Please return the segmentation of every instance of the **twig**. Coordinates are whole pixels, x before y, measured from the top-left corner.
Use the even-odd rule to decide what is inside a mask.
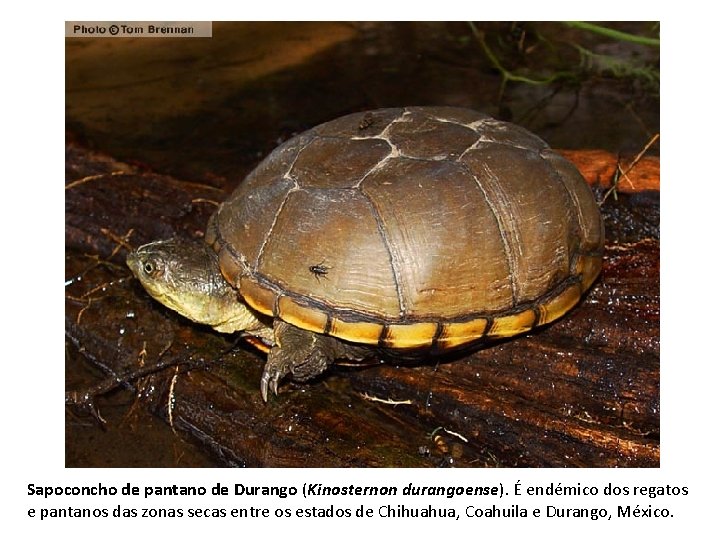
[[[71,285],[79,280],[83,276],[91,270],[100,265],[107,265],[113,268],[118,268],[118,266],[110,261],[111,258],[115,256],[122,246],[129,250],[127,251],[132,251],[132,247],[128,243],[130,238],[134,232],[134,229],[129,229],[123,237],[119,237],[107,229],[102,228],[101,232],[117,244],[107,259],[102,259],[96,254],[84,254],[93,261],[92,264],[87,267],[74,277],[65,280],[65,286]],[[84,297],[89,293],[85,293]]]
[[[161,360],[172,345],[170,341],[159,354],[157,363],[129,370],[119,375],[113,375],[82,391],[68,391],[65,395],[65,406],[72,406],[88,411],[104,426],[105,421],[100,414],[94,402],[96,397],[107,393],[122,386],[126,386],[139,379],[159,372],[171,367],[185,366],[185,372],[201,367],[205,367],[220,361],[226,355],[236,348],[239,339],[222,351],[216,357],[209,361],[202,358],[194,358],[192,354],[180,359]],[[177,369],[175,376],[179,373]]]
[[[498,92],[498,102],[502,101],[502,98],[508,81],[526,83],[526,84],[542,86],[548,85],[560,79],[566,78],[570,75],[565,72],[557,72],[545,78],[539,79],[535,79],[514,73],[503,66],[498,58],[488,45],[485,39],[485,33],[479,29],[473,22],[468,22],[474,36],[477,40],[493,67],[499,71],[501,75],[501,81],[500,88]]]
[[[632,169],[636,166],[648,150],[660,137],[659,133],[656,133],[635,157],[626,170],[623,170],[618,160],[616,172],[612,182],[612,186],[608,189],[600,203],[601,206],[611,194],[616,194],[620,182],[624,179],[629,183],[631,187],[634,187],[628,175]]]
[[[645,146],[636,156],[630,165],[627,172],[633,169],[640,160],[651,146],[658,140],[660,136],[659,133],[656,133]]]
[[[644,45],[658,47],[660,46],[660,39],[635,35],[595,24],[578,21],[570,21],[564,23],[568,26],[588,31],[620,41],[624,41]]]
[[[171,380],[170,385],[168,392],[167,405],[167,409],[168,421],[170,426],[175,434],[175,428],[173,418],[173,413],[175,401],[174,389],[178,378],[179,369],[176,365],[175,372]]]
[[[469,441],[468,439],[459,433],[449,430],[446,428],[442,426],[438,427],[430,433],[429,438],[433,439],[438,432],[442,430],[448,434],[456,437],[463,441],[463,442],[468,443]]]
[[[132,246],[128,243],[130,238],[134,232],[133,228],[129,229],[125,235],[121,237],[118,236],[108,229],[102,227],[100,230],[102,234],[109,238],[116,243],[116,246],[111,253],[110,258],[117,254],[121,247],[123,247],[129,251],[133,250]]]
[[[73,188],[84,183],[101,179],[106,177],[110,177],[115,176],[129,174],[125,171],[114,171],[116,172],[98,174],[84,177],[69,183],[65,187],[65,191]]]
[[[72,278],[64,280],[66,287],[75,283],[83,276],[93,269],[100,265],[108,265],[112,267],[117,267],[109,261],[123,247],[131,252],[132,248],[127,242],[134,232],[134,229],[129,229],[127,233],[122,237],[116,235],[107,229],[102,228],[101,232],[117,244],[106,261],[95,255],[90,256],[93,263],[78,274]],[[91,297],[96,291],[105,289],[126,281],[129,277],[124,277],[108,282],[102,283],[83,293],[80,298],[70,295],[66,295],[66,298],[80,302],[85,302],[85,304],[80,310],[76,318],[77,325],[80,323],[83,313],[90,307],[93,302],[104,297]]]
[[[386,404],[391,405],[410,405],[413,403],[412,400],[405,400],[399,401],[381,398],[373,396],[363,392],[364,393],[359,393],[361,397],[369,401],[377,402]]]
[[[221,205],[219,204],[221,203],[215,200],[204,198],[195,198],[190,201],[193,203],[207,203],[217,207],[217,206]]]

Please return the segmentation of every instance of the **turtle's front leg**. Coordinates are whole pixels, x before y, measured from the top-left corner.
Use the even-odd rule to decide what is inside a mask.
[[[331,338],[300,329],[277,319],[274,324],[275,345],[270,350],[261,381],[261,392],[263,400],[267,401],[268,388],[277,395],[278,384],[287,374],[291,374],[293,379],[299,381],[306,381],[322,373],[336,359],[336,352]]]
[[[303,382],[319,375],[338,358],[346,359],[359,362],[373,354],[372,350],[362,346],[356,346],[332,337],[303,330],[286,323],[279,319],[275,319],[273,327],[275,344],[270,350],[261,381],[261,392],[263,400],[267,402],[268,388],[276,395],[279,382],[287,375],[291,374],[294,380]]]

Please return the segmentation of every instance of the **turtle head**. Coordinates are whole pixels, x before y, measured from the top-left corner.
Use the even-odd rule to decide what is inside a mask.
[[[168,239],[154,242],[141,246],[127,256],[127,265],[148,293],[156,300],[191,320],[200,323],[209,325],[221,332],[247,331],[251,333],[256,329],[264,326],[240,298],[237,292],[226,282],[221,273],[216,253],[206,243],[199,241],[195,242],[177,239]]]

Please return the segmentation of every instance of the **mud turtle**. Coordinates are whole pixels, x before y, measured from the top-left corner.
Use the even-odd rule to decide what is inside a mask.
[[[260,386],[264,400],[286,374],[301,382],[318,374],[339,357],[358,361],[372,355],[400,356],[446,352],[490,339],[512,336],[553,321],[574,306],[600,273],[604,233],[600,213],[591,191],[576,168],[525,129],[467,109],[444,107],[409,107],[352,114],[318,126],[291,139],[277,148],[246,178],[210,219],[204,244],[173,239],[145,244],[128,257],[129,267],[153,297],[196,322],[206,323],[223,332],[243,332],[270,351]]]

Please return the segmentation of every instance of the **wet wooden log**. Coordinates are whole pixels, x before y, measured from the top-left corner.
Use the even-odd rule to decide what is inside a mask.
[[[609,234],[603,275],[582,304],[560,321],[523,337],[489,345],[471,355],[412,366],[335,366],[320,378],[308,384],[284,383],[279,396],[264,405],[258,392],[264,357],[251,348],[187,321],[153,301],[132,277],[123,262],[129,248],[150,240],[171,236],[202,237],[207,219],[225,193],[218,189],[145,172],[69,143],[67,152],[66,183],[66,335],[69,348],[110,377],[122,377],[160,362],[162,370],[126,381],[141,396],[140,403],[165,419],[177,431],[187,433],[215,455],[218,465],[275,466],[659,466],[659,175],[654,158],[645,158],[636,165],[644,178],[641,191],[635,181],[628,195],[620,182],[618,199],[608,198],[603,208]],[[609,186],[618,158],[609,154],[578,152],[565,154],[578,163],[591,184]],[[89,389],[76,388],[76,399]]]

